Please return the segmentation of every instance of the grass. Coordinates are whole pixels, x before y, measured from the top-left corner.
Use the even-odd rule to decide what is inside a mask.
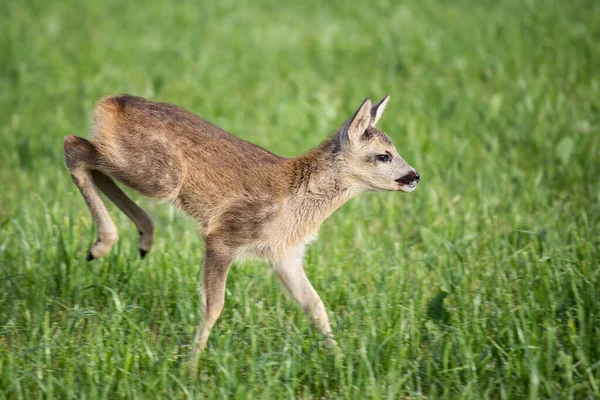
[[[345,1],[284,3],[272,1],[251,2],[90,2],[32,0],[0,3],[0,398],[433,398],[600,398],[600,3],[591,1],[426,1],[351,3]],[[69,133],[86,137],[93,103],[106,94],[125,92],[178,104],[275,153],[290,156],[313,147],[342,123],[367,95],[379,98],[390,90],[393,96],[380,125],[423,178],[417,191],[409,195],[394,193],[367,194],[353,200],[327,220],[307,257],[306,271],[327,306],[344,358],[336,361],[263,263],[236,264],[229,275],[225,310],[214,330],[196,376],[189,376],[185,368],[194,329],[200,318],[196,284],[203,247],[192,222],[169,206],[134,197],[156,218],[156,244],[146,261],[138,261],[136,228],[116,209],[110,208],[122,236],[110,255],[88,264],[84,259],[95,234],[90,215],[63,165],[62,138]]]

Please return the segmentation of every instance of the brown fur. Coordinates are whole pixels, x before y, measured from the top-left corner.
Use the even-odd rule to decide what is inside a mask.
[[[322,222],[347,200],[361,192],[371,190],[413,190],[415,180],[403,180],[401,186],[396,180],[411,173],[418,177],[399,155],[387,136],[374,127],[387,103],[389,95],[372,107],[368,98],[338,133],[313,150],[294,158],[281,157],[232,135],[186,110],[171,104],[151,102],[139,97],[121,95],[101,99],[94,112],[94,126],[90,140],[67,135],[64,142],[66,163],[98,226],[98,238],[90,250],[89,260],[108,253],[117,237],[116,228],[96,190],[98,188],[134,221],[140,232],[140,250],[143,256],[152,246],[153,226],[149,215],[126,196],[110,177],[153,199],[173,202],[197,221],[207,249],[204,262],[203,309],[204,322],[197,329],[193,362],[206,343],[209,332],[222,310],[226,277],[230,264],[235,258],[254,257],[266,259],[271,263],[285,285],[325,335],[330,335],[329,323],[322,303],[301,268],[305,244],[314,239]],[[389,154],[394,158],[383,164],[377,161],[377,154]]]

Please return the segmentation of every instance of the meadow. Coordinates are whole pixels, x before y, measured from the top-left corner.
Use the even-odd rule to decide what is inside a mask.
[[[518,1],[374,1],[366,4],[344,1],[283,3],[275,1],[161,2],[1,1],[0,8],[0,399],[191,398],[301,398],[478,399],[549,398],[600,399],[600,2],[578,0]],[[145,260],[138,259],[136,227],[113,206],[109,206],[121,236],[110,255],[89,263],[84,260],[96,233],[90,215],[64,165],[61,140],[68,134],[87,136],[94,102],[106,94],[127,93],[181,105],[236,135],[288,157],[310,149],[334,132],[367,95],[377,100],[390,91],[392,98],[378,127],[390,135],[402,155],[422,176],[414,193],[371,193],[353,199],[326,221],[306,257],[306,272],[326,305],[343,358],[335,358],[263,262],[235,263],[229,275],[225,309],[214,329],[195,376],[186,369],[200,304],[196,289],[204,249],[193,222],[170,206],[131,195],[154,216],[157,241]]]

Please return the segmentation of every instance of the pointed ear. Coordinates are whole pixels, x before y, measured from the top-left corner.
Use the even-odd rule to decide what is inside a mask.
[[[371,108],[371,126],[375,126],[381,117],[385,109],[390,98],[390,93],[388,93],[385,97]]]
[[[346,136],[350,142],[357,141],[360,137],[366,130],[369,126],[371,119],[371,115],[370,111],[371,107],[371,102],[368,96],[363,102],[359,108],[347,122],[343,129],[342,135]]]

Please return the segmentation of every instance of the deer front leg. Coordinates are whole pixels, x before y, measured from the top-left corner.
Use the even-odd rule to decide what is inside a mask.
[[[326,311],[322,301],[307,277],[303,267],[304,245],[292,249],[280,259],[272,264],[274,270],[285,287],[301,307],[306,314],[308,314],[316,328],[325,336],[327,345],[332,346],[336,344],[332,337],[331,329]]]
[[[222,311],[224,305],[226,281],[228,272],[232,261],[232,257],[229,253],[222,251],[218,251],[207,242],[206,250],[203,269],[203,282],[201,290],[203,321],[198,325],[195,336],[190,364],[191,371],[195,371],[200,352],[205,348],[211,330]]]

